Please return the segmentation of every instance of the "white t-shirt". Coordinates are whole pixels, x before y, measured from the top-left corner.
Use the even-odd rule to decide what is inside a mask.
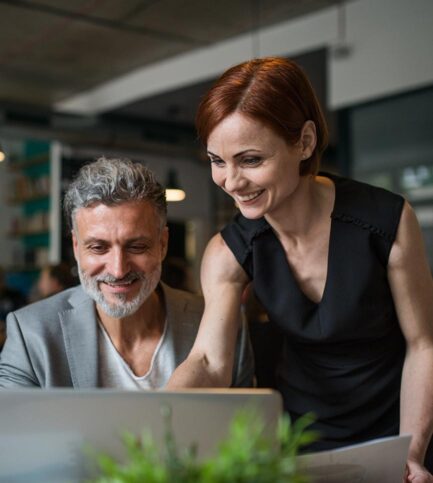
[[[176,368],[173,344],[173,335],[169,325],[166,319],[163,332],[153,355],[149,370],[144,376],[137,377],[123,358],[116,349],[111,340],[103,325],[99,322],[98,336],[99,358],[99,377],[102,387],[124,389],[128,390],[153,389],[163,388],[166,384]]]

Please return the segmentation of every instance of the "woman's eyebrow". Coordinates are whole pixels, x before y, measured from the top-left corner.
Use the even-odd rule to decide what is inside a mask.
[[[251,152],[260,152],[256,149],[252,148],[248,148],[248,149],[241,151],[235,154],[233,157],[238,157],[246,153]],[[207,151],[207,154],[215,157],[219,158],[219,156],[215,154],[210,151]]]

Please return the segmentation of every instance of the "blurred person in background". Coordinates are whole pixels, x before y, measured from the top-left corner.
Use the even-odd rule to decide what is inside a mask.
[[[61,263],[57,264],[46,265],[41,271],[36,284],[36,295],[37,299],[42,299],[53,295],[66,289],[70,288],[79,283],[79,279],[73,276],[71,267],[65,263]]]

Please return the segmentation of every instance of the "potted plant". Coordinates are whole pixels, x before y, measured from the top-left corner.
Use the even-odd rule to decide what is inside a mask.
[[[171,427],[171,411],[167,407],[163,409],[166,428],[163,447],[160,451],[149,433],[145,432],[138,438],[130,433],[123,435],[127,453],[126,461],[120,463],[107,454],[97,454],[97,461],[102,474],[91,482],[96,483],[251,483],[303,483],[310,480],[297,469],[296,457],[300,449],[317,439],[317,433],[307,429],[313,419],[309,413],[292,424],[287,414],[280,418],[274,438],[264,436],[264,423],[254,410],[245,410],[237,414],[230,425],[227,437],[221,442],[213,456],[200,461],[196,457],[196,448],[192,447],[184,449],[178,448]]]

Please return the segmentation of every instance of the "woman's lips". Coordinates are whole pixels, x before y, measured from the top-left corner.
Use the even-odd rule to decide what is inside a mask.
[[[239,203],[246,204],[250,204],[254,202],[256,200],[263,194],[265,190],[263,189],[248,194],[242,195],[236,195],[236,199]]]

